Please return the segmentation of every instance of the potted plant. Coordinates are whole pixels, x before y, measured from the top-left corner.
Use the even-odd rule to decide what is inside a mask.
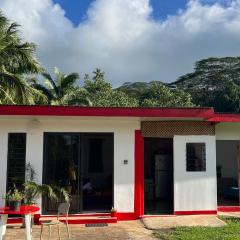
[[[117,210],[113,207],[112,206],[111,213],[111,217],[115,217],[116,219],[117,215]]]
[[[65,202],[69,202],[70,198],[69,192],[65,189],[64,188],[53,185],[45,184],[39,184],[35,182],[35,179],[36,173],[30,163],[29,162],[26,166],[26,181],[24,184],[24,190],[25,194],[24,203],[26,205],[32,205],[36,204],[37,199],[42,195],[46,195],[51,199],[57,201],[63,198]]]
[[[56,185],[43,184],[39,184],[34,181],[36,173],[30,163],[28,163],[26,167],[26,181],[24,185],[24,191],[25,195],[24,202],[25,205],[35,205],[37,201],[37,199],[44,195],[53,200],[58,201],[62,199],[66,202],[70,202],[70,196],[67,190],[61,187],[55,186]],[[35,214],[34,221],[36,223],[38,223],[40,216],[40,214]]]
[[[10,209],[11,210],[15,211],[19,211],[20,209],[21,204],[23,199],[24,199],[25,195],[21,192],[15,187],[14,188],[14,189],[9,191],[5,196],[5,198],[7,202]]]
[[[32,181],[28,181],[24,184],[25,192],[24,205],[32,205],[36,204],[36,200],[42,195],[45,194],[51,199],[57,201],[62,198],[63,198],[65,202],[69,202],[70,198],[68,191],[63,188],[57,186],[45,184],[37,184],[36,182]]]

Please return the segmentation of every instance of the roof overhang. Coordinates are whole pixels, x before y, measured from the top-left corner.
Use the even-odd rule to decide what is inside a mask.
[[[139,118],[143,121],[148,120],[202,120],[212,122],[240,122],[240,114],[229,114],[215,113],[213,108],[167,108],[157,107],[151,108],[129,107],[91,107],[69,106],[49,106],[43,105],[39,106],[35,105],[30,106],[22,105],[0,105],[0,116],[40,116],[44,116],[48,117],[51,116],[74,117],[118,117]]]
[[[207,119],[213,116],[214,112],[212,108],[141,108],[119,107],[90,107],[68,106],[39,106],[5,105],[0,105],[0,115],[3,116],[68,116],[103,117],[129,117],[152,118],[166,118],[170,119],[181,118],[190,118]]]
[[[240,122],[240,114],[227,114],[219,113],[215,113],[213,117],[209,118],[208,121],[213,122],[217,122],[215,123],[220,122]]]

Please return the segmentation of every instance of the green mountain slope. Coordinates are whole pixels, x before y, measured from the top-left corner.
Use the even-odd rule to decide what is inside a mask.
[[[164,83],[160,81],[127,83],[123,84],[119,89],[136,98],[141,100],[142,96],[147,93],[150,88],[156,83],[162,84],[168,87],[172,90],[181,89],[191,94],[194,105],[201,106],[214,107],[216,111],[223,112],[240,112],[240,57],[226,57],[222,58],[209,58],[196,62],[194,71],[179,77],[176,81],[169,84]]]
[[[195,64],[195,72],[191,73],[181,76],[178,80],[169,85],[175,85],[178,87],[188,90],[194,89],[196,90],[198,89],[215,90],[223,87],[230,82],[240,85],[240,57],[226,57],[224,58],[214,58],[204,59],[200,61]]]

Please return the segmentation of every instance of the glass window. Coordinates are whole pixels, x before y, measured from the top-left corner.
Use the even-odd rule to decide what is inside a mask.
[[[88,168],[89,173],[102,173],[103,171],[103,140],[101,139],[95,138],[97,139],[89,139],[89,170]]]
[[[190,172],[195,171],[206,171],[206,148],[205,143],[186,143],[186,170]]]
[[[7,191],[14,187],[14,184],[17,188],[21,188],[23,183],[25,182],[25,168],[26,148],[26,134],[24,133],[9,133],[8,138],[8,149],[7,170]]]

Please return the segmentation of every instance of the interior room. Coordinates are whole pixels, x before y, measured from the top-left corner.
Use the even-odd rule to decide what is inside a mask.
[[[83,211],[92,211],[99,212],[109,211],[113,205],[113,145],[113,134],[83,134],[82,145],[82,165],[83,169],[82,184]]]
[[[228,141],[222,140],[218,140],[216,143],[216,150],[217,172],[217,188],[218,194],[217,198],[218,202],[218,206],[239,206],[239,200],[238,177],[238,162],[237,151],[238,141],[226,140]]]
[[[145,210],[145,214],[173,214],[173,139],[161,138],[144,138],[144,193],[145,201],[144,199]]]

